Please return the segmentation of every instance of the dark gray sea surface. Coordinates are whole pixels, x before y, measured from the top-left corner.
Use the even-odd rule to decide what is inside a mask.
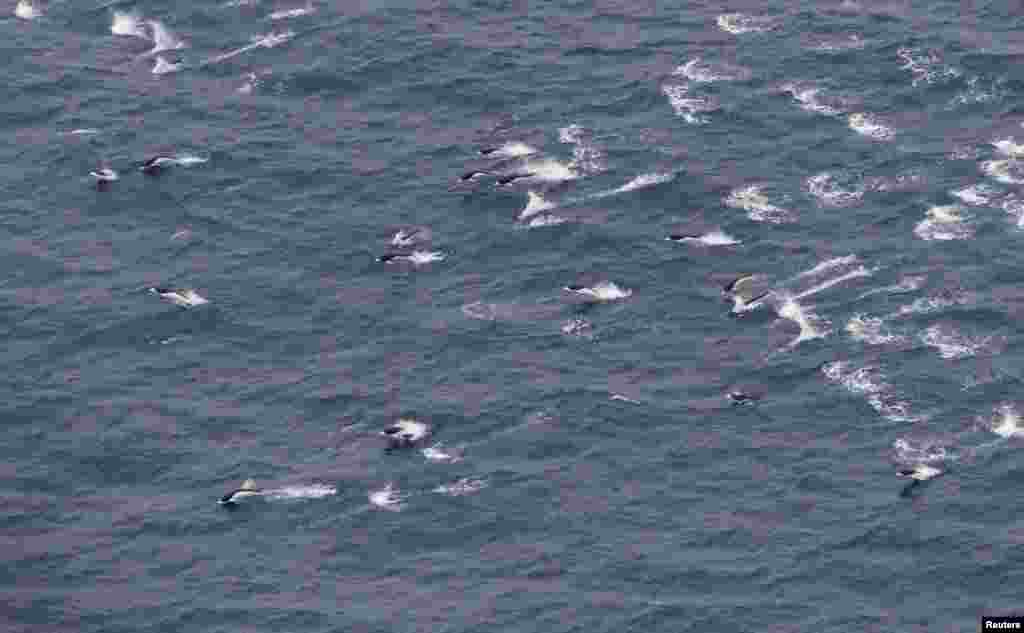
[[[0,630],[46,632],[765,631],[974,631],[981,616],[1024,610],[1022,348],[1024,208],[1023,16],[1012,4],[851,0],[819,3],[488,2],[22,2],[5,4],[0,82],[3,135],[0,312],[3,330]],[[418,435],[407,446],[380,433],[400,420]],[[231,504],[217,502],[251,477],[259,490]],[[100,183],[89,173],[105,167],[118,178]]]

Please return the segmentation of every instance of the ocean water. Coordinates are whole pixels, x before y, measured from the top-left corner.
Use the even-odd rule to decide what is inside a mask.
[[[1024,16],[1009,4],[856,0],[837,2],[291,2],[266,0],[76,3],[21,0],[5,4],[3,81],[2,360],[3,631],[19,632],[764,631],[968,631],[985,615],[1021,611],[1024,550],[1021,363],[1024,304],[1024,87],[1019,70]],[[381,431],[403,417],[427,424],[427,437],[391,451]],[[765,299],[749,305],[723,295],[723,287],[746,273]],[[179,308],[148,289],[193,288],[208,304]],[[251,477],[262,492],[232,507],[217,501]],[[942,474],[910,486],[896,471],[919,465]],[[99,188],[89,172],[106,166],[118,179]],[[156,175],[139,168],[157,155],[166,157]]]

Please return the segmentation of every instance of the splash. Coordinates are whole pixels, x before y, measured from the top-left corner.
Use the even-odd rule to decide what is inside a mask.
[[[734,190],[725,198],[724,203],[729,206],[747,211],[750,219],[756,221],[778,224],[793,221],[791,212],[778,206],[772,205],[763,192],[763,185],[749,185]]]
[[[369,492],[368,497],[369,501],[373,507],[391,511],[399,511],[404,507],[403,500],[403,495],[390,483],[381,489]]]
[[[936,206],[929,209],[924,220],[915,226],[914,232],[918,237],[927,241],[944,241],[966,239],[973,237],[975,229],[967,223],[962,213],[962,208],[957,205],[946,205],[944,206]]]
[[[958,69],[941,65],[941,60],[936,52],[904,47],[898,50],[897,54],[904,62],[901,68],[910,71],[913,77],[912,85],[917,86],[923,83],[932,84],[946,81],[959,77],[962,73]]]
[[[676,69],[672,74],[700,83],[706,83],[722,81],[738,81],[750,79],[752,75],[751,71],[744,67],[721,63],[716,64],[707,62],[697,57]]]
[[[850,128],[859,134],[877,140],[891,140],[895,135],[894,130],[881,122],[872,114],[862,112],[850,114],[848,118],[848,123]]]
[[[830,382],[839,384],[852,393],[864,396],[870,406],[888,422],[918,422],[926,419],[926,417],[912,414],[908,403],[898,398],[894,393],[892,388],[885,379],[878,367],[868,366],[853,369],[848,361],[836,361],[823,365],[822,371]]]
[[[337,494],[337,487],[321,484],[313,484],[304,486],[287,486],[275,489],[265,491],[264,496],[271,499],[317,499]]]
[[[716,21],[719,28],[723,31],[733,34],[758,33],[770,30],[774,27],[774,22],[771,18],[754,16],[740,13],[734,13],[730,14],[724,14],[717,16]]]
[[[551,209],[557,206],[545,199],[542,195],[531,190],[527,192],[528,199],[526,207],[521,211],[518,217],[519,220],[526,220],[538,214]]]
[[[905,341],[904,337],[883,332],[884,322],[883,318],[872,317],[862,314],[857,314],[848,321],[845,327],[846,332],[855,340],[871,345],[881,345],[897,343],[901,343]]]
[[[424,448],[421,452],[424,457],[429,461],[437,463],[455,463],[461,461],[461,455],[453,452],[446,451],[442,443],[438,443],[432,446]]]
[[[1019,161],[1015,159],[985,160],[980,165],[981,171],[991,178],[1006,184],[1024,184],[1024,161]]]
[[[19,0],[14,11],[14,15],[18,18],[25,20],[33,20],[41,16],[41,11],[28,0]]]
[[[798,337],[789,343],[788,347],[792,348],[805,341],[825,337],[830,333],[823,321],[813,313],[803,308],[793,296],[784,297],[778,309],[778,315],[782,318],[797,324],[800,330]]]
[[[1021,424],[1021,415],[1011,403],[1004,403],[996,407],[992,420],[989,425],[990,430],[994,433],[1004,438],[1019,437],[1024,436],[1024,428]]]
[[[688,84],[664,84],[661,91],[666,95],[672,108],[676,115],[682,117],[688,124],[699,125],[709,123],[709,118],[704,114],[720,109],[718,102],[712,97],[696,95],[690,95]]]
[[[936,349],[942,358],[948,360],[956,360],[976,355],[981,350],[993,342],[993,337],[971,337],[960,333],[951,327],[940,324],[934,324],[921,333],[920,338],[923,343]]]
[[[795,100],[800,104],[801,109],[809,112],[831,116],[837,116],[843,113],[843,104],[837,99],[822,99],[820,88],[813,86],[803,86],[796,84],[788,84],[782,87],[784,91],[790,93]]]
[[[169,62],[162,57],[158,56],[156,59],[154,66],[151,72],[155,75],[161,75],[178,71],[182,68],[182,64]]]
[[[487,486],[487,481],[482,478],[461,478],[454,482],[449,484],[440,485],[432,490],[433,492],[453,496],[463,496],[477,492]]]
[[[834,207],[847,207],[859,204],[865,193],[865,188],[863,184],[852,189],[845,189],[837,182],[838,176],[831,172],[823,172],[807,179],[805,183],[808,190],[823,206]]]
[[[129,13],[115,12],[113,15],[113,19],[111,27],[111,34],[118,35],[136,37],[146,39],[150,39],[150,37],[143,27],[143,23],[137,15]]]

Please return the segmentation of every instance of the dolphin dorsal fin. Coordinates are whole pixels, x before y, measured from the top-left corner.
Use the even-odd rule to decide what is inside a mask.
[[[254,480],[250,478],[244,481],[240,486],[240,490],[256,490],[256,485]]]

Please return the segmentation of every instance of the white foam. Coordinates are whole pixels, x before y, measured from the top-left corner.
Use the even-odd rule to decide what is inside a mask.
[[[310,4],[305,7],[276,11],[271,13],[268,17],[269,20],[277,20],[293,18],[311,14],[315,12],[315,9]]]
[[[691,95],[687,83],[662,85],[662,91],[666,96],[676,115],[681,117],[688,123],[696,125],[708,123],[709,119],[703,113],[711,112],[719,109],[719,105],[715,99],[709,96]]]
[[[510,158],[515,157],[529,156],[537,153],[538,149],[521,142],[507,142],[498,148],[489,155],[496,157],[506,157]]]
[[[527,204],[520,213],[518,217],[519,220],[526,220],[533,216],[557,206],[547,200],[540,194],[531,190],[527,192]]]
[[[535,228],[560,225],[568,222],[567,218],[552,214],[543,214],[531,218],[527,224],[528,227]]]
[[[933,52],[904,47],[898,50],[897,55],[905,62],[900,68],[911,71],[913,78],[912,85],[916,86],[922,83],[935,83],[959,77],[962,73],[958,69],[941,65],[941,61],[937,54]]]
[[[960,333],[950,326],[945,326],[941,324],[933,324],[920,334],[921,341],[931,347],[936,348],[939,354],[943,359],[952,360],[973,356],[992,341],[992,337],[971,337]]]
[[[974,227],[966,223],[966,220],[962,213],[962,208],[957,205],[946,205],[929,208],[925,218],[915,226],[914,232],[918,237],[927,241],[945,241],[971,238],[974,234]]]
[[[905,438],[899,438],[893,444],[897,460],[904,463],[927,464],[936,463],[949,459],[949,455],[945,448],[932,441],[922,440],[912,440]]]
[[[610,193],[624,193],[668,182],[674,180],[675,174],[670,172],[654,172],[637,176]]]
[[[253,42],[245,46],[235,49],[214,57],[206,61],[205,64],[215,63],[229,59],[254,49],[259,48],[272,48],[280,45],[292,39],[295,35],[293,31],[284,31],[286,32],[274,33],[256,37]]]
[[[429,232],[419,229],[415,229],[407,230],[403,229],[396,232],[393,236],[390,242],[393,246],[403,247],[410,246],[424,240],[428,239]]]
[[[477,492],[487,486],[487,481],[482,478],[461,478],[456,481],[449,484],[440,485],[432,490],[433,492],[453,496],[463,496]]]
[[[368,493],[368,499],[372,506],[391,511],[400,511],[403,507],[403,495],[390,482],[384,488]]]
[[[850,254],[850,255],[831,258],[820,263],[808,270],[804,271],[797,275],[796,279],[815,276],[828,271],[858,263],[859,260],[856,254]]]
[[[584,318],[575,318],[567,321],[562,325],[561,329],[562,333],[571,336],[575,336],[583,338],[592,338],[592,324]]]
[[[1024,161],[1019,161],[1015,159],[1002,159],[998,160],[993,160],[983,161],[980,165],[981,170],[988,176],[1000,182],[1008,184],[1024,184]]]
[[[156,57],[154,66],[151,72],[155,75],[161,75],[176,72],[182,68],[182,64],[169,62],[161,56]]]
[[[720,230],[714,230],[703,235],[695,237],[684,237],[681,241],[697,243],[707,246],[721,246],[736,245],[742,243],[741,241]]]
[[[630,297],[634,292],[629,289],[623,288],[610,281],[602,281],[589,288],[584,288],[574,292],[581,295],[587,296],[597,301],[613,301]]]
[[[920,298],[908,305],[901,306],[897,314],[903,316],[911,314],[926,314],[938,311],[956,305],[964,305],[968,303],[968,298],[960,293],[946,293],[948,294]]]
[[[990,430],[994,433],[1004,438],[1019,437],[1024,436],[1024,428],[1021,424],[1021,415],[1011,403],[1004,403],[996,407],[992,420],[989,425]]]
[[[829,116],[838,116],[844,111],[840,108],[825,102],[820,97],[821,91],[818,87],[794,84],[788,84],[782,87],[787,93],[788,91],[800,105],[801,109],[809,112],[821,114]]]
[[[41,16],[41,10],[28,0],[19,0],[14,11],[14,15],[19,18],[25,20],[32,20]]]
[[[199,164],[203,164],[209,161],[209,158],[202,157],[190,154],[184,154],[173,157],[173,161],[178,165],[186,167]]]
[[[870,406],[885,419],[892,422],[917,422],[926,418],[911,414],[907,403],[894,395],[892,387],[886,382],[878,367],[868,366],[853,369],[848,361],[835,361],[822,366],[822,370],[828,380],[839,384],[852,393],[864,396]]]
[[[706,83],[722,81],[737,81],[749,79],[752,75],[751,71],[744,67],[721,63],[713,63],[707,62],[698,57],[675,69],[673,75],[682,76],[692,81],[700,83]]]
[[[1009,196],[1001,201],[1000,205],[1003,210],[1014,219],[1018,228],[1024,228],[1024,200],[1019,199],[1014,196]]]
[[[865,188],[862,184],[859,188],[845,189],[836,182],[836,175],[831,172],[823,172],[807,179],[805,183],[808,190],[822,205],[832,207],[848,207],[859,203],[864,196]]]
[[[429,461],[439,463],[455,463],[461,461],[461,454],[446,451],[442,443],[437,444],[422,449],[421,454]]]
[[[610,400],[615,401],[622,401],[633,404],[641,404],[641,402],[637,400],[633,399],[621,394],[611,394]]]
[[[983,183],[978,183],[950,192],[951,195],[959,199],[966,204],[974,206],[986,206],[992,203],[993,200],[999,193],[995,188]]]
[[[577,178],[577,175],[570,166],[553,159],[546,158],[544,159],[528,159],[524,166],[524,170],[532,174],[532,178],[545,181],[556,182],[561,182]]]
[[[1017,158],[1024,157],[1024,144],[1017,144],[1014,138],[1004,138],[1006,139],[995,140],[992,144],[999,152],[1006,156],[1013,158]]]
[[[718,27],[723,31],[733,34],[755,33],[768,31],[774,27],[774,21],[770,18],[754,16],[738,13],[718,15],[716,20]]]
[[[114,12],[111,28],[111,33],[117,35],[136,37],[146,39],[151,39],[149,34],[144,28],[142,20],[138,15],[132,13]]]
[[[894,130],[883,123],[875,116],[871,114],[861,112],[848,115],[848,123],[850,128],[859,134],[877,140],[891,140],[895,134]]]
[[[321,484],[313,484],[304,486],[287,486],[275,489],[265,490],[264,496],[271,499],[317,499],[337,494],[337,487]]]
[[[729,206],[747,211],[747,215],[751,220],[778,224],[793,221],[792,212],[772,204],[763,193],[763,185],[749,185],[735,189],[725,198],[724,203]]]
[[[100,131],[96,129],[90,128],[81,128],[72,130],[67,134],[74,135],[96,135],[100,133]]]
[[[874,271],[870,270],[863,266],[859,267],[835,278],[826,280],[807,289],[794,296],[798,300],[818,293],[839,284],[852,279],[871,276]]]
[[[179,39],[161,22],[154,20],[150,20],[146,22],[150,26],[152,33],[152,39],[154,43],[154,47],[150,52],[150,54],[166,51],[180,49],[185,47],[185,43]]]
[[[799,326],[800,331],[796,339],[790,342],[788,347],[794,347],[805,341],[825,337],[830,333],[827,327],[827,323],[822,321],[818,316],[802,307],[797,301],[795,297],[785,296],[779,306],[777,312],[779,316],[795,323]]]
[[[572,144],[579,142],[584,136],[584,128],[577,124],[572,124],[570,125],[559,129],[559,140],[561,143]]]
[[[857,314],[847,322],[845,329],[852,339],[872,345],[881,345],[904,342],[904,337],[887,333],[883,330],[884,322],[883,318],[872,317],[862,314]]]

